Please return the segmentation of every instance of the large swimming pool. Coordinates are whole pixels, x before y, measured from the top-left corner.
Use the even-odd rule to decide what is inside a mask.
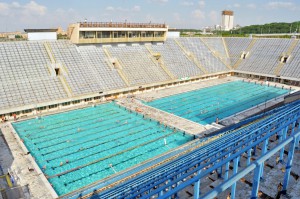
[[[240,81],[231,82],[198,90],[175,95],[159,99],[146,103],[151,106],[176,115],[193,121],[205,125],[214,122],[218,118],[219,120],[235,114],[242,111],[289,92],[289,90],[276,87]]]
[[[146,119],[136,113],[130,112],[114,103],[109,103],[92,107],[48,116],[38,119],[34,119],[13,123],[14,127],[26,146],[33,156],[41,169],[42,169],[58,195],[63,195],[133,166],[179,146],[193,139],[190,135],[165,127],[152,120]]]

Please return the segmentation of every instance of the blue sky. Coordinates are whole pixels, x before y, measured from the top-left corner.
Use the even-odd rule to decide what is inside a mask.
[[[225,9],[233,10],[235,14],[235,19],[234,23],[243,26],[254,24],[262,24],[272,22],[291,22],[300,20],[300,0],[275,1],[269,0],[199,0],[59,0],[37,0],[33,1],[21,0],[10,1],[6,0],[0,0],[0,32],[22,30],[25,28],[49,28],[61,26],[65,29],[69,23],[84,21],[85,17],[89,21],[110,21],[121,22],[126,20],[129,22],[152,22],[165,23],[174,28],[200,28],[220,24],[221,18],[221,11]]]

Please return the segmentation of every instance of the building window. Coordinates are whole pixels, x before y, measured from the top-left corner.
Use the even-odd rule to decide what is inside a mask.
[[[33,111],[30,109],[26,110],[23,110],[22,113],[23,114],[29,113]]]
[[[121,31],[120,33],[119,31],[119,38],[126,38],[126,32],[125,31]]]
[[[113,32],[113,38],[118,38],[118,32]]]
[[[102,34],[102,38],[110,38],[110,32],[108,31],[103,31]]]
[[[96,32],[94,31],[85,31],[85,34],[84,38],[88,39],[95,38]]]
[[[49,107],[50,109],[57,108],[59,106],[56,104],[54,105],[50,105]]]
[[[154,32],[154,37],[163,37],[163,34],[165,34],[161,31],[157,32]]]
[[[80,103],[80,100],[76,100],[72,102],[72,104],[76,104]]]
[[[62,106],[67,106],[71,104],[70,102],[66,102],[62,103]]]
[[[146,33],[146,37],[153,37],[153,32],[147,31]]]
[[[36,109],[39,111],[46,110],[48,108],[45,106],[44,107],[40,107]]]

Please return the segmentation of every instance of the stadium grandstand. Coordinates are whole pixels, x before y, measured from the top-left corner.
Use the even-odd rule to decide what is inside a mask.
[[[71,40],[51,40],[0,42],[0,114],[2,122],[0,128],[0,198],[168,198],[300,198],[300,181],[299,125],[300,115],[300,43],[298,39],[264,38],[185,37],[167,38],[168,26],[164,24],[143,23],[79,22],[69,26],[68,33]]]

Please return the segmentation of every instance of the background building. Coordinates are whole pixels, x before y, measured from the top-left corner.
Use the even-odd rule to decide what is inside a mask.
[[[57,40],[57,29],[26,29],[24,30],[28,35],[28,39],[29,41],[44,40]]]
[[[226,10],[222,11],[222,25],[221,25],[223,30],[227,31],[233,29],[234,16],[234,12],[229,10]]]
[[[76,44],[85,43],[104,43],[137,42],[152,42],[165,41],[168,30],[168,26],[164,24],[142,23],[104,22],[82,22],[78,23],[69,25],[68,30],[68,35],[71,41]]]

